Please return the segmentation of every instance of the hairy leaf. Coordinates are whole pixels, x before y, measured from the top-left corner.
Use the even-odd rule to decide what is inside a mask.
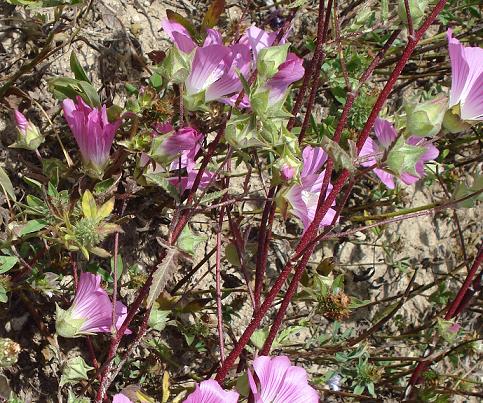
[[[166,246],[166,254],[161,263],[157,267],[153,277],[152,283],[150,288],[146,303],[148,308],[150,308],[161,293],[163,291],[168,279],[171,274],[173,274],[178,264],[178,257],[179,253],[177,249],[173,247]]]

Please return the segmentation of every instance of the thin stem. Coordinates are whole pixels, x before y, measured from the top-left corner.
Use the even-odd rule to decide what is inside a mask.
[[[223,320],[222,313],[221,290],[221,236],[223,221],[224,212],[224,208],[222,207],[219,214],[218,225],[216,236],[216,297],[217,319],[218,335],[219,339],[220,359],[221,365],[225,359],[224,346]]]

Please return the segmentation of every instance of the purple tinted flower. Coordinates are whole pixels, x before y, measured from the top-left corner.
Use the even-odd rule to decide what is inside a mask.
[[[483,49],[479,47],[465,47],[457,39],[452,37],[452,30],[448,29],[447,34],[452,73],[452,84],[450,92],[449,108],[459,104],[461,120],[483,120]]]
[[[253,366],[257,379],[256,381],[250,371],[248,373],[250,387],[254,397],[255,403],[315,403],[319,402],[319,397],[317,391],[308,384],[307,375],[306,371],[302,367],[292,366],[290,360],[285,356],[272,357],[264,356],[260,356],[254,360]]]
[[[75,297],[70,308],[66,312],[57,306],[56,329],[58,335],[65,337],[78,337],[82,335],[88,335],[103,332],[111,332],[112,318],[112,302],[104,289],[100,286],[101,276],[86,272],[81,274]],[[119,330],[127,315],[127,308],[122,302],[116,301],[116,326]]]
[[[119,393],[113,396],[113,398],[112,403],[133,403],[128,397],[121,393]]]
[[[182,52],[188,53],[192,51],[197,46],[191,37],[188,31],[184,26],[177,22],[166,19],[162,19],[161,24],[163,29],[169,37]]]
[[[223,390],[221,386],[214,380],[206,380],[196,385],[195,391],[188,396],[184,401],[184,403],[235,403],[238,401],[239,393],[232,391],[227,391]]]
[[[248,47],[238,44],[229,47],[214,44],[202,47],[197,49],[193,60],[191,72],[185,83],[187,95],[195,95],[205,90],[205,101],[209,101],[218,100],[242,90],[242,84],[237,74],[238,70],[243,76],[248,76],[251,64],[250,53]]]
[[[86,104],[80,96],[77,96],[77,104],[70,99],[64,99],[63,105],[64,116],[75,138],[80,150],[85,165],[94,176],[101,176],[108,162],[111,148],[116,130],[121,126],[121,119],[111,124],[108,120],[106,106],[104,105],[100,108],[93,108]]]
[[[361,165],[367,167],[371,167],[378,164],[378,163],[397,137],[397,132],[393,126],[389,121],[377,118],[374,127],[374,131],[376,135],[377,141],[369,137],[364,144],[358,157],[362,160]],[[400,175],[400,179],[405,183],[410,185],[418,181],[424,174],[424,164],[428,161],[435,159],[439,154],[438,149],[425,139],[417,136],[411,136],[405,143],[415,146],[425,147],[426,151],[415,164],[415,170],[418,176],[405,172]],[[386,186],[390,189],[395,189],[394,175],[380,168],[374,168],[373,171]]]
[[[269,104],[272,105],[283,99],[288,88],[292,83],[301,79],[305,72],[302,59],[297,56],[293,53],[289,53],[285,62],[280,65],[278,71],[266,84],[266,86],[269,90]]]
[[[296,168],[287,164],[284,164],[281,169],[280,171],[282,179],[285,181],[287,181],[291,180],[294,176],[296,172]]]
[[[166,139],[162,144],[163,152],[171,158],[181,156],[181,167],[185,167],[187,164],[189,159],[194,160],[204,136],[195,129],[190,127],[186,127],[177,131]],[[172,169],[178,169],[179,162],[176,158],[172,164]]]
[[[308,146],[304,148],[302,155],[303,159],[303,166],[301,176],[301,184],[292,185],[285,194],[285,198],[291,205],[293,214],[302,221],[305,231],[313,221],[318,203],[319,196],[323,183],[325,175],[325,170],[320,173],[320,170],[327,159],[327,155],[322,148]],[[335,211],[330,208],[320,223],[321,227],[331,224],[335,216]],[[327,193],[329,194],[333,186],[329,183]]]

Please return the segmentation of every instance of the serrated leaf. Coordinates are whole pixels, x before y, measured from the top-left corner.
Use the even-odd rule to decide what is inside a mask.
[[[0,186],[3,190],[10,198],[12,201],[16,201],[16,198],[13,186],[5,170],[1,167],[0,168]]]
[[[114,184],[118,181],[119,177],[118,179],[110,178],[104,180],[97,183],[94,187],[94,194],[100,194],[105,193],[110,189],[112,188]]]
[[[148,325],[149,327],[158,331],[162,331],[165,327],[168,321],[168,318],[171,311],[162,310],[156,309],[152,309],[148,320]]]
[[[18,258],[15,256],[0,256],[0,274],[2,274],[7,272],[13,268],[18,262]]]
[[[226,188],[219,191],[216,191],[205,194],[203,198],[201,199],[200,204],[205,205],[206,205],[212,201],[220,198],[230,190],[227,188]]]
[[[332,140],[325,135],[321,140],[321,146],[327,153],[333,161],[337,169],[346,168],[352,173],[355,169],[353,162],[353,158],[337,143]]]
[[[176,248],[167,246],[166,249],[166,254],[161,263],[157,267],[155,273],[154,273],[152,282],[146,302],[147,307],[150,308],[159,296],[163,290],[170,275],[173,274],[177,267],[179,251]]]
[[[116,198],[112,197],[101,206],[98,210],[96,216],[96,220],[100,221],[108,217],[112,212],[114,208],[115,203],[115,199]]]
[[[211,28],[215,26],[224,10],[225,6],[225,0],[212,0],[212,1],[207,11],[204,16],[202,24],[202,29]]]
[[[97,215],[97,206],[94,198],[92,194],[89,190],[86,190],[83,195],[82,198],[82,210],[85,217],[88,218],[96,219]]]
[[[77,80],[84,81],[90,83],[90,81],[87,75],[74,52],[75,51],[72,51],[70,57],[70,66],[71,70],[74,74],[74,75]]]

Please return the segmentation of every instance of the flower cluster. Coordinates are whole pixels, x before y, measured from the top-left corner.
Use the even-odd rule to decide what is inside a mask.
[[[203,102],[218,101],[234,105],[243,86],[240,76],[249,81],[256,68],[259,55],[262,49],[270,48],[275,42],[278,32],[269,33],[254,26],[250,27],[235,44],[225,45],[219,32],[209,29],[205,40],[202,46],[197,46],[184,26],[174,21],[164,20],[162,24],[164,30],[180,51],[186,53],[194,52],[191,70],[185,82],[187,98],[195,97]],[[289,85],[303,77],[304,71],[301,58],[290,52],[285,59],[280,61],[278,69],[263,85],[263,89],[268,92],[268,104],[272,105],[283,100]],[[239,104],[242,108],[250,106],[250,102],[246,94]],[[200,106],[198,102],[188,102],[188,105]],[[285,44],[286,37],[281,37],[280,44]]]
[[[288,358],[284,356],[273,357],[265,356],[260,356],[254,360],[253,364],[254,374],[250,371],[248,371],[249,386],[255,403],[317,403],[319,400],[318,393],[308,383],[306,371],[302,367],[293,366]],[[233,391],[225,391],[215,380],[207,380],[196,386],[195,391],[183,402],[188,403],[237,403],[239,394]]]

